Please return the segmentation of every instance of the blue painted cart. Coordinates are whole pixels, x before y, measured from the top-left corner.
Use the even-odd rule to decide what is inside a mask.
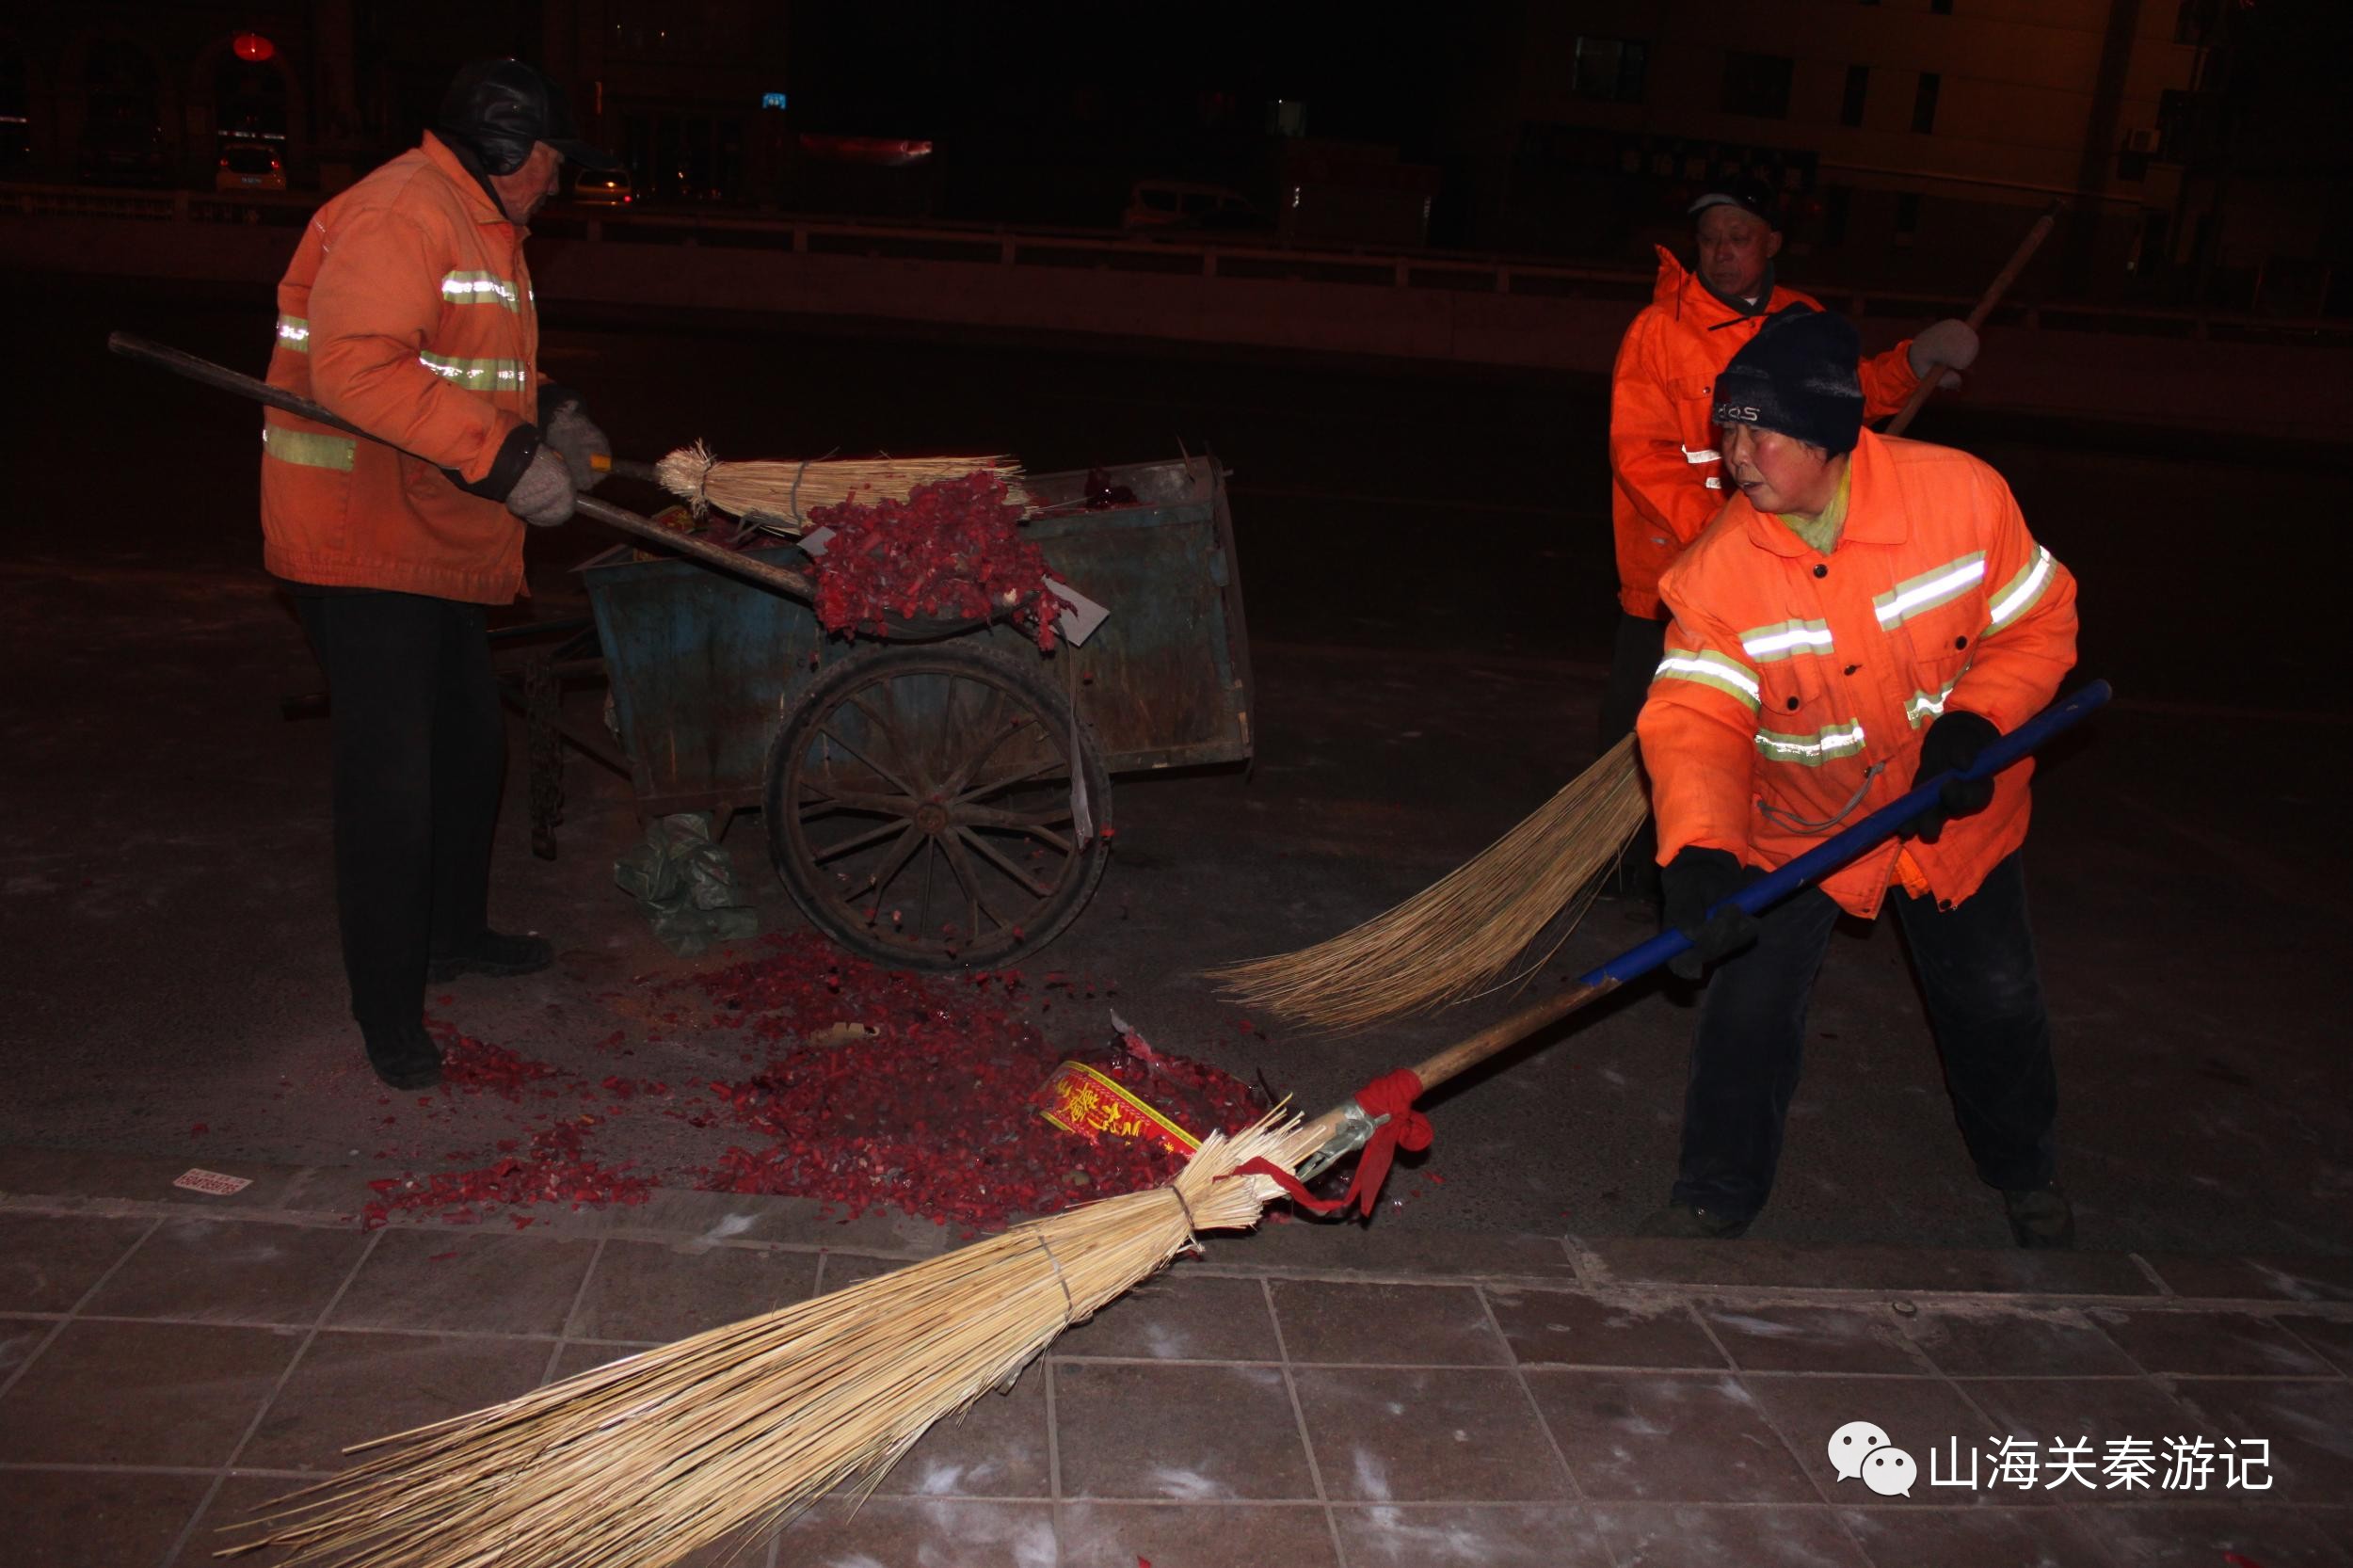
[[[1038,950],[1078,918],[1101,877],[1112,841],[1112,776],[1247,760],[1253,753],[1248,646],[1224,471],[1211,456],[1029,477],[1033,511],[1024,526],[1056,575],[1112,611],[1085,644],[1041,654],[1032,637],[1008,623],[928,623],[848,641],[825,633],[806,600],[685,558],[647,558],[624,545],[584,566],[617,752],[597,736],[563,732],[628,776],[641,819],[685,811],[762,810],[775,867],[804,914],[843,946],[888,964],[925,968],[1004,966]],[[591,662],[558,659],[525,680],[527,709],[548,720],[553,675],[579,673]],[[534,728],[534,814],[559,791],[540,775],[559,755],[545,722]],[[799,571],[808,565],[798,546],[782,540],[750,559]],[[1133,502],[1088,510],[1089,479],[1133,493]]]

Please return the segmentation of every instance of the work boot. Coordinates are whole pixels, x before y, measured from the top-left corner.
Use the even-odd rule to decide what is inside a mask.
[[[1651,1215],[1639,1226],[1637,1234],[1646,1237],[1691,1240],[1734,1240],[1745,1235],[1754,1217],[1736,1218],[1676,1199]]]
[[[2031,1249],[2073,1249],[2075,1238],[2075,1224],[2071,1204],[2062,1190],[2055,1183],[2038,1189],[2005,1191],[2003,1195],[2009,1220],[2017,1247]]]
[[[439,984],[468,973],[508,978],[545,969],[554,958],[551,942],[535,935],[508,935],[487,930],[447,949],[436,948],[429,956],[428,980]]]
[[[441,1053],[420,1021],[394,1025],[361,1026],[368,1059],[378,1079],[398,1091],[430,1088],[441,1080]]]

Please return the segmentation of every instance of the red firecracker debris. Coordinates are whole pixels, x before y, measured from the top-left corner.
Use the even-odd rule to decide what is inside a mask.
[[[629,1161],[617,1167],[603,1167],[582,1152],[583,1124],[594,1124],[590,1116],[539,1129],[532,1135],[527,1154],[504,1157],[484,1168],[373,1180],[368,1185],[382,1197],[364,1206],[361,1224],[371,1230],[387,1223],[393,1212],[432,1214],[453,1223],[477,1223],[484,1210],[561,1202],[577,1208],[645,1203],[653,1184],[649,1176],[630,1174]]]
[[[1150,1141],[1078,1138],[1042,1120],[1032,1099],[1064,1056],[1019,1011],[1017,973],[933,979],[890,971],[843,953],[811,934],[766,938],[767,955],[676,984],[701,988],[715,1012],[778,1048],[759,1073],[744,1082],[708,1084],[739,1123],[769,1143],[765,1149],[729,1148],[703,1183],[721,1191],[800,1195],[840,1206],[853,1215],[877,1206],[977,1229],[1162,1182],[1178,1168],[1179,1156]],[[1198,1132],[1244,1127],[1264,1109],[1257,1093],[1228,1074],[1142,1046],[1089,1061],[1136,1083],[1144,1095],[1182,1084],[1184,1119]],[[848,1022],[874,1028],[876,1035],[822,1047],[800,1044]]]
[[[1035,619],[1040,648],[1054,647],[1056,614],[1043,582],[1048,570],[1040,550],[1017,532],[1022,508],[1009,500],[1005,482],[998,473],[984,470],[917,487],[905,500],[852,501],[809,510],[810,523],[835,531],[815,568],[817,615],[828,631],[848,634],[879,630],[885,619],[987,619],[1020,612]]]

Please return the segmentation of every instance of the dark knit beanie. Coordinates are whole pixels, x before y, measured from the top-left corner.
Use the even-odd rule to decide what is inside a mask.
[[[1746,424],[1779,432],[1834,455],[1853,450],[1864,420],[1865,401],[1859,376],[1859,336],[1846,317],[1794,304],[1773,314],[1715,380],[1713,420],[1719,424]]]

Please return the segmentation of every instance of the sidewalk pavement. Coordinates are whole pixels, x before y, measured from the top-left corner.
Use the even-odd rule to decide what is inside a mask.
[[[934,1431],[856,1512],[835,1502],[732,1560],[745,1564],[1425,1568],[1449,1562],[1567,1568],[1744,1564],[2223,1568],[2229,1551],[2265,1568],[2353,1565],[2353,1260],[2034,1254],[1392,1232],[1281,1224],[1225,1240],[1067,1334],[1012,1389]],[[576,1213],[543,1208],[531,1226],[422,1224],[362,1231],[359,1172],[230,1163],[249,1185],[226,1197],[175,1188],[173,1161],[20,1147],[0,1156],[0,1555],[20,1567],[154,1568],[206,1561],[216,1526],[336,1468],[342,1446],[480,1406],[644,1347],[780,1305],[940,1251],[946,1232],[902,1217],[837,1222],[798,1201],[664,1190],[644,1206]],[[1874,1422],[1917,1469],[1909,1496],[1881,1496],[1831,1461],[1835,1434]]]

